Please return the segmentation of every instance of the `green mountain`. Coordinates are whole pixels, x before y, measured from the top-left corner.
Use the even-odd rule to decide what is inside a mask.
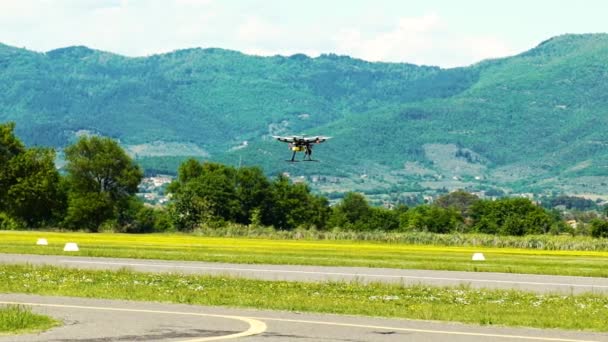
[[[180,160],[190,155],[237,165],[261,165],[270,174],[287,171],[294,177],[304,176],[315,188],[329,193],[356,189],[374,194],[389,194],[393,200],[405,195],[457,188],[503,192],[538,192],[555,191],[573,194],[608,194],[608,133],[605,129],[608,116],[608,34],[557,36],[518,56],[486,61],[468,67],[451,69],[395,63],[373,63],[334,54],[311,58],[304,55],[259,57],[221,49],[188,49],[149,57],[131,58],[78,46],[39,53],[0,44],[0,121],[16,121],[18,134],[27,144],[63,147],[81,134],[98,134],[116,138],[150,170],[174,172]],[[285,145],[271,139],[271,135],[303,134],[325,134],[334,138],[315,149],[315,156],[323,163],[284,163],[291,156]]]

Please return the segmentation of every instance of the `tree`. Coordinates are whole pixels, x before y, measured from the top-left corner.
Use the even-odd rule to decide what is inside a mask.
[[[549,196],[540,198],[542,204],[544,208],[551,209],[557,207],[562,206],[566,209],[587,210],[593,210],[598,208],[597,203],[589,199],[584,198],[575,196],[561,195],[557,196]]]
[[[591,221],[591,236],[597,238],[608,238],[608,221],[603,220],[599,219],[595,219]]]
[[[280,229],[292,229],[303,225],[312,226],[321,229],[325,228],[329,213],[329,208],[327,198],[312,195],[309,188],[304,184],[300,183],[296,184],[291,184],[288,178],[280,174],[271,184],[272,204],[271,216],[272,225]]]
[[[400,216],[408,210],[407,206],[400,205],[396,210],[392,210],[381,207],[371,207],[363,194],[353,192],[345,193],[345,195],[341,202],[334,207],[329,222],[329,227],[336,227],[347,230],[367,231],[376,230],[381,230],[388,231],[398,229]]]
[[[195,183],[190,182],[179,186],[173,186],[168,188],[172,197],[171,203],[169,205],[169,211],[172,222],[176,229],[182,231],[189,231],[194,229],[200,224],[204,222],[209,222],[212,218],[210,212],[211,207],[208,201],[203,196],[197,188]]]
[[[9,214],[22,220],[30,227],[46,223],[58,221],[63,214],[66,198],[65,190],[61,186],[61,178],[54,164],[55,153],[51,149],[31,148],[12,159],[9,163],[10,172],[17,180],[8,190],[6,194],[6,210]]]
[[[190,158],[184,162],[179,166],[178,173],[178,182],[175,182],[173,186],[177,188],[180,184],[184,184],[192,180],[193,180],[202,175],[203,171],[203,167],[200,162],[194,159]]]
[[[120,213],[128,209],[129,201],[134,195],[143,176],[142,171],[116,142],[110,138],[92,137],[83,137],[74,144],[65,149],[66,156],[69,188],[67,224],[74,228],[88,228],[96,231],[100,224],[107,220],[119,219]]]
[[[178,229],[185,230],[190,230],[202,223],[238,222],[244,224],[249,224],[253,210],[259,207],[267,207],[265,203],[269,197],[268,189],[269,185],[267,180],[259,168],[246,168],[238,169],[217,163],[206,162],[202,163],[193,159],[189,159],[180,165],[178,177],[168,188],[168,192],[172,194],[172,207],[171,211],[173,219]]]
[[[93,231],[97,231],[102,223],[115,219],[118,215],[116,205],[110,198],[108,193],[100,192],[70,192],[68,195],[68,204],[67,213],[64,221],[67,226],[76,229],[89,229]]]
[[[498,232],[501,235],[510,235],[521,236],[527,233],[525,218],[521,217],[518,215],[511,214],[506,216],[503,221],[501,226],[499,227]]]
[[[459,211],[463,216],[467,216],[468,210],[472,204],[479,200],[477,196],[462,190],[458,190],[439,197],[434,203],[434,205],[444,208],[453,208]]]
[[[0,124],[0,163],[1,161],[3,166],[9,159],[25,151],[25,148],[23,144],[14,134],[15,122],[10,122],[8,123]]]
[[[408,210],[401,218],[401,230],[407,230],[424,231],[436,233],[448,233],[454,231],[461,224],[463,219],[459,212],[452,208],[443,208],[432,205],[422,205]]]
[[[72,190],[81,193],[91,192],[108,194],[112,200],[119,200],[130,196],[137,192],[137,188],[143,176],[142,171],[116,142],[112,139],[92,136],[80,138],[74,145],[68,146],[65,150],[66,159],[68,163],[66,167],[69,177]]]
[[[240,209],[240,205],[236,193],[236,171],[233,167],[229,167],[218,163],[211,163],[207,162],[202,165],[202,174],[195,179],[194,185],[198,194],[208,203],[210,217],[216,220],[230,221],[234,222]]]
[[[358,222],[366,218],[370,213],[370,207],[366,199],[362,194],[354,192],[347,192],[344,196],[341,202],[334,207],[331,220],[331,225],[335,227],[339,227],[347,229],[354,229]],[[359,228],[363,228],[359,224]]]
[[[10,217],[26,224],[31,227],[52,223],[58,219],[64,207],[65,197],[61,184],[61,178],[54,165],[54,150],[41,148],[26,148],[14,134],[14,123],[0,124],[0,211],[6,212]]]
[[[14,134],[15,124],[11,122],[3,124],[0,124],[0,211],[7,205],[7,196],[9,189],[16,181],[14,176],[10,171],[10,161],[16,156],[26,151],[25,148],[19,139]]]
[[[172,219],[177,229],[190,230],[203,223],[221,224],[223,222],[234,222],[244,224],[257,224],[272,225],[280,229],[290,229],[303,225],[314,226],[318,228],[325,228],[329,210],[327,198],[312,195],[309,188],[303,184],[291,184],[286,176],[280,176],[272,183],[265,177],[261,169],[256,167],[245,167],[237,169],[217,163],[201,163],[192,159],[181,164],[177,179],[169,185],[168,192],[172,194],[170,209]]]
[[[271,210],[272,204],[271,199],[271,185],[267,178],[263,173],[262,169],[255,167],[246,167],[237,169],[236,180],[236,196],[240,204],[240,207],[235,221],[242,224],[251,224],[253,215],[258,215],[257,219],[259,224],[267,225],[271,225]]]
[[[360,220],[363,230],[376,230],[389,231],[396,230],[399,226],[399,211],[387,209],[382,207],[370,207],[367,217]]]
[[[541,234],[547,233],[551,228],[554,221],[549,213],[542,208],[535,205],[529,200],[524,198],[504,198],[497,201],[481,200],[474,203],[470,208],[472,229],[478,232],[492,234],[512,235]]]
[[[170,227],[163,223],[159,222],[164,214],[164,211],[152,207],[144,203],[136,197],[132,197],[128,200],[128,204],[124,210],[119,214],[117,222],[120,226],[120,231],[130,233],[150,233],[156,231],[165,231]]]

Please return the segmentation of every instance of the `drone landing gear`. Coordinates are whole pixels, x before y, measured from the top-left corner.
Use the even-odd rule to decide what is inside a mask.
[[[312,159],[312,146],[308,146],[307,144],[305,151],[305,153],[303,161],[317,161]]]
[[[295,150],[292,155],[292,156],[291,160],[286,160],[289,162],[298,162],[295,160],[296,152]]]
[[[310,162],[320,162],[317,160],[312,159],[312,148],[308,146],[307,146],[304,152],[305,152],[303,160],[302,160],[300,161]],[[297,160],[295,159],[297,152],[302,151],[300,150],[294,150],[292,156],[293,157],[289,160],[286,160],[286,162],[291,162],[293,163],[298,162],[301,160]]]

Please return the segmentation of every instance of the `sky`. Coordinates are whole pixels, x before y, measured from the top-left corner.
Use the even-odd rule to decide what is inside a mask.
[[[554,36],[569,33],[589,33],[608,32],[608,1],[602,0],[366,0],[0,0],[0,43],[42,52],[73,45],[82,45],[127,56],[144,56],[195,47],[218,47],[263,56],[302,53],[315,57],[323,53],[333,53],[373,61],[412,63],[422,65],[437,65],[445,68],[469,65],[488,58],[505,57],[523,52]]]

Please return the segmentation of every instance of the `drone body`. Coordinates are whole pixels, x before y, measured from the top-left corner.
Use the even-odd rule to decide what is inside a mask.
[[[303,161],[316,161],[312,159],[312,148],[314,144],[318,144],[324,142],[331,137],[317,136],[310,137],[300,136],[272,136],[279,141],[288,143],[290,149],[293,153],[290,162],[296,162],[295,157],[296,153],[300,152],[304,152],[304,157]]]

